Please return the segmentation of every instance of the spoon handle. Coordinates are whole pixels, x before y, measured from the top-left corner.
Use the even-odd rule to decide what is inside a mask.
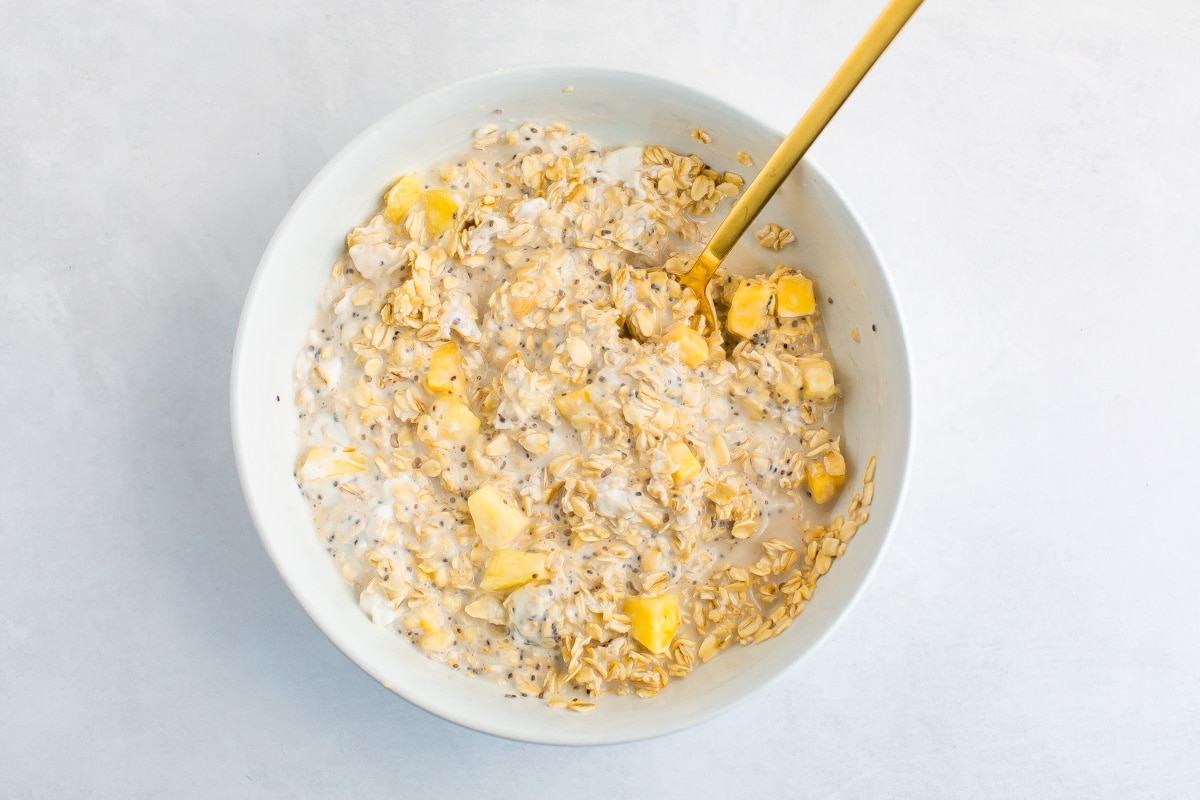
[[[703,287],[838,110],[924,0],[891,0],[833,77],[734,204],[687,275],[686,283]]]

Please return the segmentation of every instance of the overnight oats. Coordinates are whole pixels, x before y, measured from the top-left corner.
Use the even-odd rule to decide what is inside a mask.
[[[594,707],[582,698],[611,692],[649,697],[730,646],[759,643],[786,630],[869,513],[873,461],[844,514],[830,521],[828,510],[848,474],[837,409],[840,386],[819,322],[817,288],[795,262],[750,279],[720,274],[713,285],[721,331],[709,330],[694,296],[676,280],[709,233],[702,223],[742,187],[742,178],[659,146],[604,149],[562,124],[526,124],[515,130],[477,130],[471,153],[428,174],[403,176],[385,193],[383,210],[347,235],[348,251],[336,262],[296,369],[299,445],[296,477],[322,541],[369,618],[407,637],[432,660],[580,712]],[[757,232],[760,246],[781,253],[795,237],[774,223]]]

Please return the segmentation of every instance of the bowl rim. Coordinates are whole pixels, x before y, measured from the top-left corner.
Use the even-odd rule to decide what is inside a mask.
[[[832,199],[861,236],[862,243],[878,265],[884,299],[896,316],[895,336],[902,358],[903,391],[900,398],[908,408],[900,451],[896,500],[860,581],[853,588],[824,631],[787,664],[745,691],[717,699],[692,715],[663,724],[644,723],[627,735],[588,734],[564,736],[544,736],[506,726],[498,720],[467,716],[439,702],[437,693],[420,694],[389,682],[356,656],[352,642],[343,642],[318,621],[317,604],[284,566],[284,558],[267,532],[271,518],[256,487],[256,478],[248,472],[247,444],[240,408],[248,322],[263,290],[266,267],[311,196],[319,194],[347,160],[393,118],[409,113],[410,109],[440,94],[450,94],[502,78],[520,81],[522,77],[559,71],[567,80],[584,72],[601,77],[622,78],[658,85],[667,90],[702,96],[707,102],[780,138],[785,134],[756,115],[692,85],[643,71],[573,62],[533,62],[493,69],[433,88],[411,98],[375,120],[343,145],[308,182],[279,222],[257,264],[240,313],[231,361],[230,390],[230,426],[235,462],[244,499],[260,541],[287,588],[317,628],[349,661],[398,697],[427,712],[464,728],[527,743],[566,746],[608,745],[657,738],[708,722],[767,688],[798,667],[840,627],[875,576],[884,555],[889,548],[906,501],[912,466],[917,417],[917,397],[912,355],[905,316],[886,263],[874,239],[840,188],[806,155],[802,165],[827,186]]]

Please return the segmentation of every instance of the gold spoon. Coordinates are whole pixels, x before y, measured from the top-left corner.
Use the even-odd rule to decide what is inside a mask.
[[[870,28],[794,128],[786,137],[735,203],[688,272],[680,277],[681,284],[691,289],[701,300],[700,309],[714,329],[718,330],[709,284],[716,270],[854,89],[924,0],[891,0]]]

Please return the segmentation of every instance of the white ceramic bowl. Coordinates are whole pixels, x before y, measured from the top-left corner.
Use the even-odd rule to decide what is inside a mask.
[[[821,307],[845,398],[845,450],[849,455],[848,490],[860,485],[866,457],[879,457],[872,517],[824,579],[808,608],[784,634],[757,647],[735,647],[650,700],[606,696],[594,712],[584,715],[554,710],[537,700],[505,698],[505,688],[428,661],[403,637],[371,623],[321,547],[293,477],[297,454],[293,367],[316,309],[316,300],[349,231],[377,209],[382,192],[397,178],[466,151],[472,130],[490,123],[562,120],[606,146],[654,142],[682,152],[697,152],[713,165],[752,177],[753,169],[739,166],[734,154],[741,149],[763,164],[781,135],[738,110],[694,90],[648,76],[593,68],[534,67],[496,72],[440,89],[395,111],[355,138],[314,178],[284,218],[264,254],[246,300],[233,358],[232,421],[235,453],[247,502],[265,547],[287,585],[321,630],[354,662],[393,692],[444,718],[491,734],[542,743],[595,744],[636,740],[675,731],[715,716],[793,666],[832,630],[866,582],[877,563],[901,503],[909,459],[913,412],[908,354],[896,302],[878,254],[856,218],[826,179],[807,162],[797,169],[760,220],[781,222],[795,231],[799,243],[776,255],[744,241],[729,260],[751,270],[768,270],[776,260],[797,260],[834,304]],[[703,146],[690,135],[696,127],[710,132],[713,143]],[[852,327],[858,327],[862,343],[850,340]],[[854,491],[845,491],[839,501],[843,508]]]

